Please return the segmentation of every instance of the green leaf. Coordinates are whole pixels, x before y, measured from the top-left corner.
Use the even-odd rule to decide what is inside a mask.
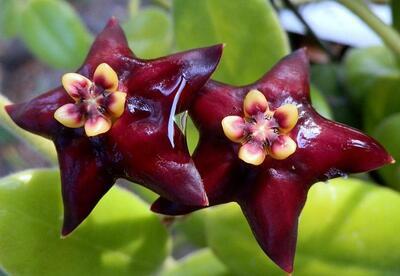
[[[382,123],[377,126],[373,132],[374,137],[380,142],[397,161],[400,160],[400,152],[399,148],[400,134],[400,113],[396,113],[386,118]],[[383,168],[378,171],[386,183],[386,184],[400,191],[400,165],[398,161],[397,163],[383,167]]]
[[[259,0],[174,0],[173,5],[174,28],[178,50],[194,48],[220,43],[226,43],[223,57],[213,78],[235,85],[247,84],[256,80],[268,70],[281,58],[289,52],[288,40],[286,34],[280,25],[275,11],[269,1]]]
[[[332,119],[333,117],[331,109],[328,103],[325,98],[322,94],[315,86],[311,86],[311,95],[312,105],[318,113],[325,117],[325,118]]]
[[[187,144],[188,144],[189,152],[192,154],[198,143],[199,139],[199,133],[192,120],[189,116],[187,120],[186,130]]]
[[[400,237],[398,233],[400,226],[400,195],[386,188],[376,186],[364,181],[355,179],[335,179],[328,184],[322,183],[315,184],[310,191],[307,203],[300,219],[299,236],[295,267],[295,274],[299,276],[318,275],[368,276],[373,275],[400,275],[400,251],[395,249],[400,248]],[[208,214],[207,233],[209,244],[219,259],[233,272],[237,275],[284,275],[281,271],[274,265],[262,251],[256,242],[239,208],[233,204],[213,208]]]
[[[68,3],[64,1],[44,0],[30,0],[26,6],[21,16],[21,38],[32,53],[45,63],[57,68],[63,68],[74,69],[82,63],[90,47],[91,37],[78,16]]]
[[[363,123],[367,132],[371,133],[384,118],[389,115],[400,111],[400,107],[398,103],[400,100],[400,94],[398,88],[400,85],[400,71],[397,65],[396,60],[392,52],[388,49],[384,47],[372,47],[368,48],[351,50],[347,56],[345,61],[346,83],[348,90],[354,101],[358,106],[362,106],[363,116]]]
[[[153,58],[165,55],[169,53],[172,46],[172,40],[173,36],[172,31],[172,21],[169,15],[162,9],[152,7],[141,10],[130,18],[130,19],[124,26],[130,47],[132,48],[136,55],[142,58]]]
[[[210,276],[226,276],[231,275],[226,267],[218,260],[210,249],[204,249],[202,250],[196,251],[178,262],[169,268],[165,271],[161,273],[161,276],[201,276],[205,275]]]
[[[389,49],[381,46],[377,46],[375,47],[357,49],[353,49],[349,51],[345,59],[345,72],[346,84],[351,96],[355,102],[362,102],[366,94],[377,79],[382,78],[400,78],[400,71],[397,66],[395,57]]]
[[[0,37],[6,38],[10,38],[17,35],[20,20],[21,16],[20,14],[21,8],[21,3],[16,0],[0,0]]]
[[[183,234],[185,242],[189,241],[193,245],[200,247],[206,247],[207,245],[205,229],[207,209],[203,209],[192,213],[177,220],[176,221],[173,226],[176,230],[178,234]],[[184,245],[187,246],[187,244]]]
[[[158,269],[169,252],[169,244],[166,230],[160,223],[158,218],[148,210],[148,206],[135,196],[125,190],[114,186],[103,198],[93,212],[75,232],[65,239],[60,239],[60,231],[62,220],[62,208],[59,173],[53,170],[39,170],[22,172],[0,180],[0,266],[13,275],[148,275]]]
[[[399,91],[400,83],[400,74],[399,77],[394,77],[390,76],[386,77],[381,77],[375,80],[375,82],[371,84],[366,94],[366,98],[363,110],[363,114],[364,126],[367,132],[371,133],[381,122],[384,118],[390,115],[400,111],[400,89]]]

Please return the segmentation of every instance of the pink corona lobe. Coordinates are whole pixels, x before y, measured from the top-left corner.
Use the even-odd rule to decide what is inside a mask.
[[[254,89],[248,92],[245,97],[243,105],[244,117],[236,116],[227,116],[222,121],[222,127],[225,134],[231,141],[243,144],[239,151],[239,158],[248,164],[258,165],[262,164],[267,155],[275,159],[280,160],[285,159],[295,152],[297,145],[288,135],[291,130],[295,127],[298,119],[298,111],[296,105],[292,104],[284,104],[274,111],[269,109],[268,102],[265,96],[259,91]]]
[[[100,63],[94,72],[93,81],[77,73],[67,73],[62,78],[63,87],[75,102],[74,104],[70,103],[62,106],[55,111],[54,118],[63,125],[70,128],[78,128],[84,126],[85,132],[87,136],[95,136],[109,131],[112,125],[112,121],[118,118],[123,114],[126,98],[126,93],[117,91],[119,82],[117,74],[107,63]]]

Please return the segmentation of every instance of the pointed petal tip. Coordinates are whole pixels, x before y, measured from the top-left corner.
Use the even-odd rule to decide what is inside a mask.
[[[21,117],[23,116],[20,111],[23,104],[9,104],[4,107],[5,110],[11,119],[14,123],[21,127],[23,126],[23,120]]]
[[[60,238],[63,239],[65,239],[69,237],[78,226],[79,224],[75,226],[71,225],[68,225],[64,222],[61,232]]]
[[[182,216],[192,212],[193,211],[200,209],[202,209],[202,207],[196,207],[183,205],[175,203],[166,199],[162,197],[160,197],[154,201],[150,208],[151,211],[158,214],[170,216]],[[205,207],[207,206],[202,206]]]
[[[209,201],[205,191],[204,192],[204,188],[200,193],[196,193],[188,194],[186,198],[181,201],[183,205],[184,204],[190,206],[205,207],[209,206]]]
[[[288,257],[286,256],[282,258],[280,257],[272,257],[267,254],[270,259],[280,268],[288,274],[286,275],[292,275],[294,268],[294,256],[290,256]]]
[[[108,21],[106,25],[106,27],[112,27],[118,25],[119,25],[119,20],[114,16],[112,16]]]
[[[4,108],[6,112],[10,115],[11,111],[12,113],[15,108],[15,105],[13,104],[8,104],[10,105],[5,105]]]

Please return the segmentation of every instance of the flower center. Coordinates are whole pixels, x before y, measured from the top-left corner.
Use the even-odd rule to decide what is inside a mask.
[[[72,128],[78,128],[84,126],[87,136],[95,136],[107,132],[111,127],[113,122],[123,114],[126,100],[126,93],[118,91],[119,80],[116,72],[106,63],[102,63],[96,69],[92,81],[81,75],[76,73],[68,73],[63,76],[62,81],[64,88],[71,98],[75,100],[75,104],[66,104],[57,109],[54,115],[55,119],[65,126]]]
[[[296,106],[292,104],[286,104],[281,106],[275,110],[270,110],[267,100],[263,94],[257,90],[251,90],[246,96],[244,100],[244,117],[236,116],[228,116],[223,119],[222,124],[223,130],[225,134],[231,141],[242,144],[239,153],[239,158],[248,163],[255,165],[260,165],[265,159],[267,155],[275,159],[281,160],[285,159],[295,152],[297,146],[290,136],[290,132],[296,125],[298,118],[298,111]]]
[[[274,140],[278,137],[279,133],[279,125],[275,119],[269,114],[259,113],[258,115],[252,118],[248,119],[244,118],[245,120],[245,129],[247,133],[247,140],[253,140],[258,142],[265,146],[268,146],[272,144]]]

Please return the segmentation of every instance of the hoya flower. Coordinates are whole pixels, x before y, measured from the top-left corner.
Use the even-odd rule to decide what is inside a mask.
[[[200,132],[200,139],[193,158],[203,180],[210,204],[215,205],[234,201],[238,203],[247,219],[258,242],[267,255],[286,272],[292,272],[297,238],[298,218],[306,200],[308,190],[314,183],[351,173],[365,172],[393,162],[392,157],[373,139],[354,129],[321,117],[311,106],[309,90],[309,67],[305,50],[299,50],[280,61],[275,67],[256,83],[241,87],[235,87],[211,81],[202,89],[189,113]],[[153,211],[168,215],[184,215],[199,208],[182,205],[160,197],[152,206]]]
[[[142,185],[171,200],[189,205],[204,206],[208,204],[201,178],[188,152],[183,134],[173,120],[175,115],[188,107],[195,92],[200,89],[209,78],[219,61],[222,51],[221,45],[176,54],[152,60],[143,60],[135,57],[129,48],[122,30],[115,19],[111,19],[103,31],[97,36],[83,65],[76,73],[67,73],[62,78],[62,85],[26,103],[7,106],[7,111],[16,124],[29,131],[53,140],[57,150],[60,166],[64,207],[64,222],[62,234],[67,235],[72,231],[85,219],[101,198],[111,187],[118,178],[125,178]]]

